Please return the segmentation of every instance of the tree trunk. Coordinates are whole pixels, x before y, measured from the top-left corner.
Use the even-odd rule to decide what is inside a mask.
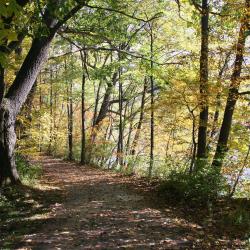
[[[231,78],[231,83],[229,89],[224,115],[222,123],[220,130],[220,133],[215,154],[213,161],[212,166],[216,168],[220,171],[227,151],[227,146],[230,132],[232,124],[232,120],[234,111],[239,95],[238,91],[240,86],[240,77],[242,68],[243,60],[243,56],[245,47],[247,26],[249,25],[250,1],[248,0],[246,2],[246,16],[242,19],[239,34],[236,51],[236,56],[234,65],[234,69]]]
[[[96,138],[97,132],[99,128],[98,128],[100,124],[107,115],[110,105],[110,99],[112,92],[113,89],[116,84],[118,73],[119,72],[115,72],[113,75],[111,84],[109,82],[105,93],[104,96],[100,110],[95,120],[92,128],[91,141],[92,145],[94,143]]]
[[[50,69],[50,97],[49,101],[50,100],[49,104],[50,112],[50,135],[49,139],[48,154],[51,155],[53,150],[52,150],[53,134],[53,86],[52,77],[53,79],[52,73],[52,69]]]
[[[14,154],[14,150],[16,142],[15,125],[16,116],[14,110],[14,109],[11,103],[8,99],[3,99],[2,104],[0,108],[0,183],[2,184],[8,180],[9,178],[12,184],[20,183],[20,179],[16,169],[15,159]]]
[[[83,56],[83,54],[81,51],[82,69],[82,101],[81,99],[82,105],[82,130],[81,128],[82,135],[81,152],[81,164],[86,164],[86,137],[85,120],[85,86],[86,80],[85,71],[84,67],[86,67],[86,54],[85,52]]]
[[[71,81],[67,91],[68,93],[68,101],[67,105],[68,117],[68,150],[68,160],[73,160],[73,106],[72,93],[73,85]]]
[[[5,86],[4,75],[4,69],[1,65],[0,63],[0,106],[4,97]]]
[[[130,119],[129,128],[127,140],[126,145],[126,152],[125,150],[126,156],[130,153],[129,152],[130,144],[132,132],[133,130],[133,125],[134,119],[133,110],[136,99],[137,98],[133,98],[132,105],[131,103],[130,115]]]
[[[228,63],[230,59],[231,51],[229,51],[226,55],[225,61],[224,62],[219,72],[217,82],[217,89],[216,102],[216,106],[213,118],[213,121],[210,136],[207,146],[207,150],[208,152],[210,148],[210,144],[214,138],[218,129],[218,122],[220,113],[221,103],[221,83],[223,76],[224,73],[227,68]]]
[[[100,82],[99,82],[96,94],[95,103],[94,109],[94,113],[92,123],[92,127],[93,127],[95,126],[97,114],[99,102],[100,96],[100,92],[102,83],[101,79]]]
[[[13,83],[10,87],[3,102],[0,102],[0,108],[1,112],[0,119],[0,186],[9,178],[13,184],[20,182],[19,176],[18,176],[15,163],[14,151],[16,139],[15,131],[14,129],[16,118],[32,87],[43,64],[47,57],[49,48],[53,38],[58,29],[82,7],[82,5],[78,5],[71,10],[61,21],[58,21],[51,11],[51,6],[55,6],[59,4],[58,0],[51,1],[49,0],[43,15],[43,19],[47,23],[40,23],[41,30],[38,31],[38,35],[33,41],[30,49]],[[22,7],[29,2],[25,0],[19,1],[16,2]],[[45,33],[39,31],[43,31],[46,26],[47,31],[47,35],[40,36]]]
[[[39,131],[39,152],[42,152],[42,145],[43,137],[42,133],[41,118],[41,112],[39,115],[39,125],[38,123]],[[39,90],[39,110],[42,110],[43,101],[42,98],[42,90],[41,86],[42,82],[42,76],[40,72]]]
[[[120,66],[119,73],[119,77],[118,75],[119,81],[119,136],[118,140],[117,155],[117,162],[120,166],[120,168],[123,167],[123,149],[124,151],[123,146],[123,88],[121,80],[122,69]],[[121,60],[119,54],[119,61]]]
[[[144,113],[145,101],[147,86],[147,79],[145,76],[144,85],[144,86],[142,94],[141,104],[140,111],[140,115],[138,123],[135,134],[131,149],[131,151],[130,151],[132,155],[135,155],[136,149],[139,139],[142,126],[142,124],[144,117]]]
[[[208,47],[209,29],[208,25],[209,19],[209,9],[208,0],[202,0],[202,6],[201,29],[201,44],[200,67],[200,97],[199,104],[200,108],[199,123],[198,133],[197,154],[197,161],[204,160],[207,156],[206,150],[207,140],[207,136],[208,114]]]
[[[192,121],[192,155],[189,171],[190,174],[192,174],[195,161],[196,152],[197,148],[197,143],[195,137],[196,139],[196,118],[194,114],[194,110],[191,111]]]
[[[110,99],[112,91],[116,83],[118,74],[116,71],[113,75],[112,80],[112,82],[108,84],[103,100],[100,110],[94,124],[94,126],[98,126],[98,125],[106,116],[108,112],[110,104]]]
[[[17,173],[15,162],[14,151],[16,140],[15,129],[15,125],[16,117],[20,110],[27,97],[27,96],[31,89],[39,72],[40,67],[47,57],[49,46],[53,37],[53,36],[45,38],[35,38],[29,51],[18,73],[5,98],[0,107],[1,112],[0,119],[1,128],[0,132],[0,186],[9,178],[13,184],[20,182],[19,177]]]
[[[151,103],[150,112],[151,110],[150,117],[150,157],[149,174],[149,178],[151,178],[152,174],[153,167],[154,163],[154,86],[153,69],[154,65],[153,64],[153,56],[154,50],[153,45],[154,47],[153,40],[153,29],[151,25],[150,40],[150,49],[151,57],[150,66],[151,72],[150,76],[151,98]]]

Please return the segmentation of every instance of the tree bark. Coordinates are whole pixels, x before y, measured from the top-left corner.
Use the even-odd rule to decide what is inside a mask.
[[[154,162],[154,84],[153,69],[154,65],[153,63],[154,51],[153,28],[151,24],[150,29],[150,58],[151,56],[150,67],[151,71],[150,76],[150,93],[151,97],[150,116],[150,156],[149,172],[148,174],[150,179],[152,175],[152,173]]]
[[[216,106],[213,118],[213,121],[210,136],[207,146],[207,147],[208,152],[210,148],[210,144],[214,138],[218,129],[218,122],[220,113],[221,103],[221,83],[223,76],[223,75],[227,68],[229,60],[230,60],[231,51],[229,51],[226,55],[226,57],[222,66],[219,72],[217,82],[217,87],[216,102]]]
[[[118,78],[119,82],[119,134],[117,152],[117,162],[120,166],[121,169],[123,166],[124,160],[123,153],[124,155],[123,148],[123,100],[123,85],[121,79],[122,71],[122,67],[120,67],[119,70]],[[121,59],[120,54],[118,56],[119,58],[119,62]]]
[[[50,80],[49,78],[50,84],[50,96],[49,100],[50,100],[49,104],[50,114],[50,135],[49,139],[48,154],[51,155],[53,150],[52,150],[53,134],[53,84],[52,79],[53,81],[52,69],[50,69]]]
[[[92,123],[92,127],[94,127],[96,122],[97,113],[99,104],[100,94],[101,87],[102,83],[101,79],[100,81],[97,88],[95,101],[94,112]]]
[[[15,110],[12,105],[12,103],[8,100],[10,99],[3,99],[0,109],[0,183],[1,185],[6,182],[8,178],[9,178],[12,184],[15,184],[20,183],[20,179],[16,169],[15,159],[14,154],[14,150],[16,142],[15,126],[16,117]]]
[[[131,106],[130,113],[130,118],[129,129],[127,138],[126,147],[126,151],[125,149],[126,157],[129,153],[129,151],[130,145],[131,137],[133,129],[133,125],[134,119],[133,110],[136,99],[134,96]]]
[[[190,110],[190,111],[192,118],[192,155],[189,171],[190,174],[192,174],[195,161],[195,157],[197,148],[196,135],[196,118],[194,112],[194,110]]]
[[[5,71],[1,64],[0,65],[0,106],[4,97],[5,88],[4,73]]]
[[[1,126],[0,133],[0,185],[6,181],[9,178],[13,184],[20,182],[19,176],[18,176],[15,163],[14,150],[16,141],[15,126],[16,116],[20,111],[21,107],[25,101],[33,85],[38,74],[42,64],[45,60],[48,53],[49,46],[53,37],[53,36],[43,38],[35,38],[29,51],[15,79],[1,105],[0,110],[1,110],[0,121]]]
[[[71,81],[69,87],[68,85],[67,93],[68,101],[67,105],[68,117],[68,151],[68,160],[73,160],[73,106],[72,93],[73,85]]]
[[[0,186],[8,179],[10,179],[12,183],[19,183],[20,181],[16,168],[15,162],[14,151],[16,141],[15,126],[16,117],[25,101],[36,79],[43,64],[47,57],[50,45],[55,34],[60,27],[82,7],[78,5],[71,10],[60,22],[57,19],[50,10],[50,6],[59,4],[60,1],[56,0],[50,0],[44,12],[44,19],[46,23],[41,23],[41,29],[47,29],[47,35],[42,35],[38,32],[31,45],[31,47],[13,83],[10,87],[5,97],[0,105],[0,178]],[[18,0],[19,6],[23,6],[29,1],[23,0]]]
[[[119,72],[115,72],[113,75],[111,84],[109,82],[105,93],[104,96],[100,110],[94,122],[92,129],[91,139],[91,143],[93,144],[96,138],[98,128],[100,124],[107,115],[107,114],[109,110],[111,94],[113,89],[116,84],[118,73]]]
[[[208,0],[202,0],[202,5],[201,28],[201,44],[200,67],[200,99],[199,104],[200,108],[199,123],[198,133],[197,154],[197,161],[203,160],[207,158],[206,148],[207,142],[207,136],[208,114],[208,47],[209,29],[208,25],[209,19],[209,9]]]
[[[112,82],[108,84],[103,100],[100,110],[94,124],[94,126],[97,126],[106,116],[108,112],[110,103],[110,99],[113,88],[115,85],[117,80],[118,72],[113,73]]]
[[[136,149],[140,136],[142,125],[142,124],[144,117],[144,113],[145,101],[147,86],[147,78],[145,77],[144,83],[144,87],[143,89],[141,102],[140,115],[138,123],[135,134],[133,142],[131,148],[131,152],[130,150],[131,155],[135,155]]]
[[[216,168],[219,172],[221,168],[227,151],[227,146],[230,132],[232,124],[233,115],[236,104],[239,97],[239,89],[241,80],[240,77],[244,58],[243,57],[245,46],[246,39],[247,35],[246,32],[249,24],[250,8],[250,1],[246,0],[246,13],[243,19],[242,18],[239,34],[236,51],[236,55],[233,72],[231,78],[227,100],[220,132],[216,150],[213,161],[212,166]]]
[[[86,60],[86,54],[85,52],[83,56],[83,53],[81,52],[82,70],[82,94],[81,98],[82,110],[82,126],[81,133],[82,131],[81,155],[81,164],[85,165],[87,161],[86,158],[86,136],[85,119],[86,119],[85,114],[85,88],[86,78],[85,74]]]

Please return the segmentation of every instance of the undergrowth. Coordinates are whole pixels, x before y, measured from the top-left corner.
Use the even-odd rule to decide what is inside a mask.
[[[16,162],[17,170],[20,176],[21,182],[26,185],[34,185],[40,176],[42,172],[41,166],[40,166],[37,164],[31,164],[26,157],[20,154],[17,154],[16,157]]]
[[[238,234],[246,240],[250,240],[250,200],[246,199],[234,198],[229,199],[227,195],[229,188],[225,178],[221,174],[216,172],[211,168],[202,168],[204,169],[191,174],[185,171],[181,172],[172,171],[166,179],[167,180],[162,181],[158,188],[158,194],[168,202],[179,203],[193,209],[196,214],[198,209],[207,211],[201,219],[209,218],[207,219],[213,222],[215,228],[219,229],[221,233],[225,232],[233,234]]]
[[[217,199],[219,195],[226,192],[227,187],[225,179],[218,173],[211,168],[207,167],[195,172],[190,174],[189,172],[181,171],[182,172],[172,171],[168,176],[165,181],[163,181],[159,189],[160,193],[165,194],[165,195],[177,200],[181,200],[191,204],[204,205],[208,203],[208,201],[213,201]]]

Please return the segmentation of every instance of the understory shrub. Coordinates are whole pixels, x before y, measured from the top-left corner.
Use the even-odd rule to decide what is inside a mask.
[[[159,192],[167,196],[177,200],[182,200],[188,202],[188,203],[205,205],[208,201],[212,201],[216,199],[219,195],[224,193],[227,187],[225,179],[222,175],[210,167],[205,167],[191,174],[187,172],[183,171],[182,172],[172,171],[164,182],[160,185]]]
[[[249,209],[243,206],[240,206],[231,211],[226,215],[224,215],[222,219],[221,218],[223,224],[231,228],[234,227],[239,228],[237,229],[242,230],[245,232],[249,232],[250,228],[250,213]],[[247,237],[250,237],[250,234],[248,233]]]
[[[16,162],[17,170],[20,176],[22,182],[26,184],[33,184],[38,178],[41,174],[42,170],[40,166],[36,164],[32,164],[28,161],[26,157],[20,154],[17,154],[16,157]]]

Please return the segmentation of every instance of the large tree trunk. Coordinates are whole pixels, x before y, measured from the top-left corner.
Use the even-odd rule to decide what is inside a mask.
[[[227,151],[227,146],[230,132],[232,124],[232,120],[234,111],[239,95],[238,91],[240,86],[240,81],[241,81],[240,77],[242,68],[244,51],[247,34],[246,35],[247,28],[249,24],[250,2],[249,0],[246,0],[246,15],[242,20],[237,44],[236,55],[233,72],[231,78],[231,83],[229,89],[226,106],[225,109],[219,137],[215,154],[213,161],[212,166],[218,169],[218,172],[221,168]]]
[[[208,0],[202,0],[202,6],[201,29],[201,44],[200,67],[200,99],[199,103],[200,109],[199,121],[198,136],[197,153],[197,157],[198,161],[206,158],[207,156],[206,150],[207,140],[207,136],[208,114],[208,45],[209,29],[208,25],[209,15],[209,11]]]
[[[40,39],[36,38],[33,42],[31,48],[18,73],[5,98],[0,107],[1,112],[0,119],[0,127],[1,125],[0,134],[0,185],[4,182],[9,178],[12,183],[20,182],[19,177],[17,173],[15,162],[14,151],[16,141],[15,126],[16,117],[19,112],[29,93],[35,81],[40,69],[42,64],[45,60],[48,53],[49,46],[53,37],[52,35],[51,37],[41,38]]]
[[[4,69],[1,65],[0,63],[0,106],[2,101],[3,100],[5,88],[4,75]]]
[[[42,32],[46,26],[47,31],[47,35],[38,31],[38,36],[33,41],[30,49],[14,81],[6,95],[4,101],[0,105],[1,114],[0,117],[0,186],[9,178],[12,183],[20,182],[19,177],[16,170],[14,152],[16,137],[14,129],[16,118],[30,91],[44,62],[47,57],[49,48],[53,38],[58,29],[82,7],[82,5],[77,5],[59,22],[54,15],[53,17],[54,12],[50,10],[52,6],[60,5],[60,1],[56,0],[50,0],[47,5],[43,15],[43,19],[46,23],[41,23],[41,30]],[[17,2],[22,8],[28,1],[26,0],[18,0]],[[3,92],[1,88],[1,93]]]
[[[15,163],[14,150],[16,142],[15,125],[16,116],[13,107],[10,102],[9,99],[3,99],[2,104],[0,108],[0,184],[6,182],[8,178],[13,184],[20,183],[20,181],[19,176],[17,172]]]

